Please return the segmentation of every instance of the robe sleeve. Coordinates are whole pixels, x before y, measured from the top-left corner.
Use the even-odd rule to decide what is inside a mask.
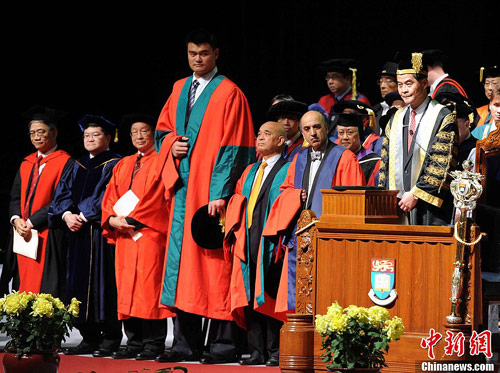
[[[48,214],[50,207],[50,203],[49,203],[44,206],[37,210],[38,211],[33,212],[29,219],[35,229],[40,230],[48,226]],[[70,167],[73,162],[73,159],[69,158],[65,165],[63,169],[63,174],[66,169]],[[39,187],[38,185],[37,188]]]
[[[230,96],[226,101],[224,111],[224,132],[219,151],[212,173],[210,184],[210,190],[209,201],[225,198],[231,195],[237,182],[246,166],[255,162],[256,158],[255,147],[255,135],[250,111],[247,100],[241,91],[235,86]]]
[[[120,161],[113,169],[113,172],[106,189],[103,197],[101,206],[102,212],[101,224],[103,231],[103,235],[107,240],[111,244],[115,244],[116,236],[116,232],[113,228],[109,226],[109,217],[116,216],[113,207],[120,197],[117,186],[118,173],[120,169]]]
[[[164,140],[166,136],[175,131],[175,124],[169,116],[169,109],[172,104],[173,96],[171,95],[168,99],[163,108],[158,121],[155,131],[155,145],[157,153],[159,153],[162,146]]]
[[[108,183],[112,176],[113,168],[119,160],[115,160],[107,163],[103,168],[102,172],[101,177],[95,188],[93,194],[79,202],[77,207],[80,213],[81,212],[87,220],[100,223],[101,219],[102,210],[101,209],[102,200]]]
[[[448,171],[456,167],[458,150],[458,130],[456,122],[456,115],[452,113],[448,113],[443,117],[441,122],[428,147],[426,156],[423,163],[420,175],[415,186],[411,190],[414,196],[439,208],[443,202],[442,195],[449,192],[450,177]]]
[[[9,209],[9,217],[12,218],[12,216],[17,216],[21,217],[22,214],[21,209],[21,183],[20,168],[15,177],[11,190],[10,194]]]
[[[53,197],[51,203],[48,214],[49,227],[56,227],[62,225],[62,214],[66,211],[70,211],[74,213],[78,212],[76,207],[73,202],[71,193],[74,177],[79,166],[77,162],[73,162],[67,169],[65,169],[57,186]]]
[[[332,186],[362,186],[366,185],[364,174],[354,153],[349,150],[345,150],[339,160],[336,171],[333,178],[332,182]]]
[[[246,224],[245,225],[246,198],[242,193],[244,183],[252,165],[249,165],[245,170],[243,174],[237,182],[233,195],[229,201],[226,209],[225,230],[225,235],[223,245],[225,255],[233,250],[234,255],[244,262],[245,260]]]

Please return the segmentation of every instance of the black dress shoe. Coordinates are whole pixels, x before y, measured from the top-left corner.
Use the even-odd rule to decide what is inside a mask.
[[[70,347],[63,350],[64,355],[80,355],[91,354],[96,350],[97,346],[88,345],[88,344],[81,342],[83,343],[81,343],[75,347]]]
[[[199,356],[192,355],[188,355],[171,350],[171,351],[166,352],[157,356],[155,360],[159,362],[172,362],[191,361],[197,361],[199,360]]]
[[[245,359],[241,359],[239,362],[239,364],[244,366],[255,365],[264,365],[265,363],[264,359],[257,357],[252,357]]]
[[[137,353],[137,351],[132,350],[128,348],[125,348],[118,351],[113,352],[111,356],[114,359],[132,359],[136,357]]]
[[[135,359],[138,360],[155,360],[160,354],[156,352],[149,350],[143,350],[135,355]]]
[[[91,354],[95,357],[108,357],[112,356],[115,351],[110,349],[102,348],[100,348],[96,350]]]
[[[279,357],[275,357],[273,356],[269,358],[266,363],[266,366],[279,366]]]
[[[204,353],[200,360],[200,363],[205,364],[222,364],[233,363],[237,362],[237,358],[235,357],[228,357],[218,353]]]

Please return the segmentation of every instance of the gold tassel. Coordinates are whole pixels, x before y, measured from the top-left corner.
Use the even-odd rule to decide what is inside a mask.
[[[481,84],[483,81],[484,67],[481,67],[480,70],[480,76],[479,78]]]
[[[220,210],[219,224],[221,227],[221,232],[224,233],[225,233],[225,224],[226,218],[225,213],[225,209],[224,208]]]
[[[422,60],[422,53],[412,53],[412,66],[415,71],[417,74],[421,72],[422,70],[423,65]]]
[[[114,144],[115,143],[117,143],[119,139],[118,136],[118,130],[115,130]]]
[[[356,68],[350,68],[348,69],[352,71],[352,79],[351,83],[352,89],[352,99],[355,100],[356,100],[357,96],[357,92],[356,88],[357,82],[356,74],[357,70]]]
[[[373,110],[369,109],[370,108],[365,108],[368,113],[369,117],[369,127],[374,130],[376,127],[376,116]]]

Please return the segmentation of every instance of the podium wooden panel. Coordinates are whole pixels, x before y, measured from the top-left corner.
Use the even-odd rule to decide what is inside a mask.
[[[402,317],[405,327],[405,333],[400,341],[391,342],[386,361],[389,366],[383,372],[414,372],[416,362],[428,359],[427,350],[420,347],[420,339],[428,337],[431,327],[442,334],[443,338],[435,347],[436,360],[455,360],[458,356],[444,356],[446,331],[450,326],[446,326],[446,316],[450,314],[451,279],[456,259],[457,242],[454,237],[452,227],[423,226],[410,226],[390,224],[368,224],[347,222],[343,213],[336,219],[332,210],[327,210],[328,219],[321,218],[310,231],[304,233],[305,237],[298,237],[297,266],[297,297],[296,314],[311,314],[310,322],[313,323],[314,315],[326,313],[327,307],[337,300],[344,308],[351,304],[368,307],[374,305],[368,295],[371,288],[371,258],[395,259],[395,289],[399,295],[393,304],[387,306],[391,316]],[[477,330],[481,315],[479,248],[471,256],[471,268],[467,286],[469,300],[466,306],[467,317],[463,325],[457,326],[469,334],[473,330]],[[314,361],[311,369],[295,370],[288,364],[293,359],[284,355],[280,365],[283,372],[319,372],[326,371],[325,365],[320,359],[321,336],[314,331],[306,337],[314,341],[304,341],[305,345],[314,343]],[[477,227],[472,231],[472,236],[479,234]],[[334,190],[323,194],[337,194]],[[381,201],[394,196],[385,196]]]

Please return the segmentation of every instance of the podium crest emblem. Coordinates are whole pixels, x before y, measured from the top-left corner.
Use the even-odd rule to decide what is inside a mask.
[[[383,306],[390,304],[397,298],[397,293],[394,288],[395,282],[395,274],[396,268],[395,263],[395,259],[389,259],[371,258],[371,284],[372,286],[368,295],[375,304]]]

